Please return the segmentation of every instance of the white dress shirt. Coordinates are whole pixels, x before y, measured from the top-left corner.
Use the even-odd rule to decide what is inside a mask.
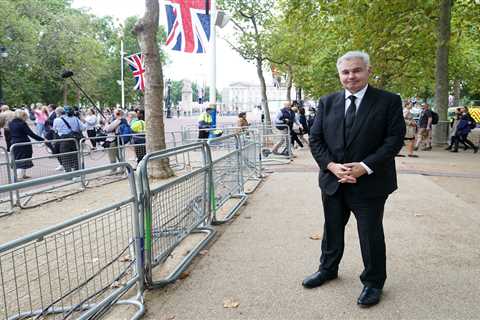
[[[345,115],[351,104],[351,100],[347,98],[352,95],[356,97],[354,104],[355,103],[356,112],[358,112],[359,107],[367,90],[368,86],[368,83],[363,89],[355,93],[351,93],[349,90],[345,89]],[[373,172],[364,162],[360,162],[361,166],[366,170],[368,175],[372,174]]]

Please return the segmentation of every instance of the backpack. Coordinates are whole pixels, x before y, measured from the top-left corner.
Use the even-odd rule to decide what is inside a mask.
[[[439,118],[438,113],[434,112],[435,111],[431,111],[432,117],[432,125],[434,125],[438,124]]]
[[[120,124],[119,127],[118,134],[121,138],[121,142],[124,144],[125,144],[129,143],[132,138],[132,136],[131,136],[133,133],[131,128],[127,121],[124,119],[122,119]]]

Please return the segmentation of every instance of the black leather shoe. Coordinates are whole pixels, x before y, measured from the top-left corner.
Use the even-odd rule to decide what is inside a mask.
[[[304,287],[309,289],[321,286],[322,285],[326,282],[330,280],[336,279],[339,276],[336,274],[328,274],[324,272],[319,271],[307,277],[303,280],[302,284]]]
[[[357,304],[361,307],[367,308],[368,307],[375,305],[379,303],[382,291],[382,289],[379,289],[365,286],[362,291],[357,301]]]

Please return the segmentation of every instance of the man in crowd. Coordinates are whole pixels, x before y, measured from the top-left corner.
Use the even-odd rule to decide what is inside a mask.
[[[368,84],[371,68],[368,54],[352,50],[337,60],[337,67],[343,90],[321,98],[319,102],[315,120],[310,132],[310,145],[311,151],[320,169],[319,182],[321,188],[325,222],[321,251],[320,263],[318,271],[304,279],[303,286],[309,289],[320,286],[326,282],[337,278],[339,266],[344,250],[344,233],[351,211],[356,218],[364,269],[359,277],[364,287],[356,303],[361,307],[368,307],[379,303],[386,278],[386,251],[383,227],[383,216],[385,203],[390,193],[397,189],[397,181],[394,157],[402,147],[406,129],[402,111],[401,97],[392,93],[374,88]]]
[[[431,143],[432,139],[432,124],[433,118],[432,113],[429,109],[429,105],[426,103],[422,103],[422,110],[419,121],[419,125],[417,141],[415,146],[415,150],[419,150],[418,149],[421,143],[424,147],[420,150],[427,151],[432,149]]]
[[[205,112],[204,112],[199,116],[198,125],[199,132],[198,139],[208,139],[209,135],[209,130],[207,129],[210,129],[212,125],[212,114],[214,110],[214,108],[210,106],[206,108]]]

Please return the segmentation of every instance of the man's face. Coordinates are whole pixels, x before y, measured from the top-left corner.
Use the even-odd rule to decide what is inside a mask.
[[[371,72],[371,68],[364,63],[362,59],[356,58],[357,59],[345,60],[339,65],[338,71],[341,83],[344,88],[353,93],[355,93],[361,90],[367,85],[369,76]]]

